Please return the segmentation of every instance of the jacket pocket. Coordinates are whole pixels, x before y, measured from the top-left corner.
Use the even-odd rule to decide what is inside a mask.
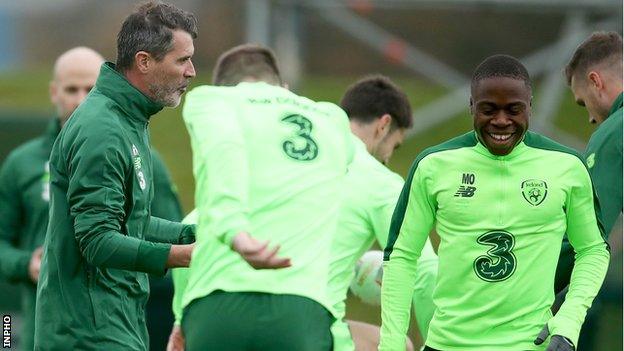
[[[92,320],[95,328],[99,329],[103,322],[102,318],[99,314],[99,310],[96,305],[97,297],[96,289],[97,289],[96,283],[97,277],[97,269],[91,265],[87,265],[86,274],[89,299],[91,310]]]

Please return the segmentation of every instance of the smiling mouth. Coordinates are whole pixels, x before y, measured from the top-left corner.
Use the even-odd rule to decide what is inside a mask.
[[[511,139],[511,137],[515,134],[513,133],[501,134],[497,134],[486,132],[491,138],[498,142],[505,142]]]

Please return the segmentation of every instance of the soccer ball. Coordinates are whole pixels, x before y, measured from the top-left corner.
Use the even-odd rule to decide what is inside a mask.
[[[376,250],[366,252],[358,261],[355,268],[355,275],[350,285],[350,291],[363,302],[370,305],[379,306],[381,305],[381,292],[382,274],[383,252],[381,251]]]

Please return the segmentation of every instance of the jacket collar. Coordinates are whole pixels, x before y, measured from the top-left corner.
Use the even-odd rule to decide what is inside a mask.
[[[121,107],[132,120],[146,124],[151,116],[160,111],[165,106],[155,102],[141,92],[135,87],[120,73],[116,71],[114,63],[106,62],[101,67],[100,72],[95,87],[104,95],[110,98]]]
[[[521,140],[517,143],[509,154],[502,156],[495,155],[491,153],[483,143],[475,130],[474,135],[477,141],[475,148],[478,152],[489,158],[499,160],[510,160],[523,153],[527,148],[526,144],[524,142],[528,129],[524,134]]]
[[[623,107],[623,93],[620,93],[616,99],[615,100],[609,112],[608,111],[608,116],[609,116],[615,113],[615,112]]]

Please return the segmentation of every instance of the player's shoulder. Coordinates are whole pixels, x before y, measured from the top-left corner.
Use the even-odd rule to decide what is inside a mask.
[[[57,139],[57,144],[63,149],[68,150],[87,149],[91,150],[108,149],[122,149],[121,145],[129,143],[125,134],[127,127],[122,124],[120,120],[120,116],[107,108],[108,103],[104,101],[104,104],[81,105],[77,108],[61,130]]]
[[[40,136],[22,143],[10,152],[2,164],[3,168],[9,169],[9,168],[13,169],[17,172],[25,167],[29,167],[34,159],[36,159],[41,153],[44,141],[44,137]]]
[[[620,109],[618,114],[617,112],[607,118],[595,131],[590,138],[589,145],[597,145],[605,143],[609,144],[613,143],[616,145],[612,145],[615,147],[619,144],[621,147],[623,132],[622,134],[623,125],[623,121],[622,110]]]
[[[567,160],[574,166],[582,166],[584,169],[584,158],[578,151],[574,149],[559,143],[545,136],[532,131],[527,131],[523,141],[527,147],[546,153],[555,153],[558,160]],[[559,166],[563,166],[560,163]]]
[[[40,136],[29,140],[21,144],[11,151],[7,157],[7,161],[11,159],[17,159],[26,158],[35,154],[38,154],[40,151],[44,141],[44,136]]]
[[[420,153],[415,159],[412,166],[413,169],[417,168],[420,164],[429,159],[442,156],[447,153],[466,148],[473,148],[478,142],[474,131],[471,131],[455,137],[439,144],[427,148]]]
[[[379,185],[402,184],[404,179],[398,174],[392,171],[364,149],[356,148],[356,150],[353,161],[349,166],[349,170],[348,177],[353,178],[357,178],[365,180],[369,184],[374,183]]]

